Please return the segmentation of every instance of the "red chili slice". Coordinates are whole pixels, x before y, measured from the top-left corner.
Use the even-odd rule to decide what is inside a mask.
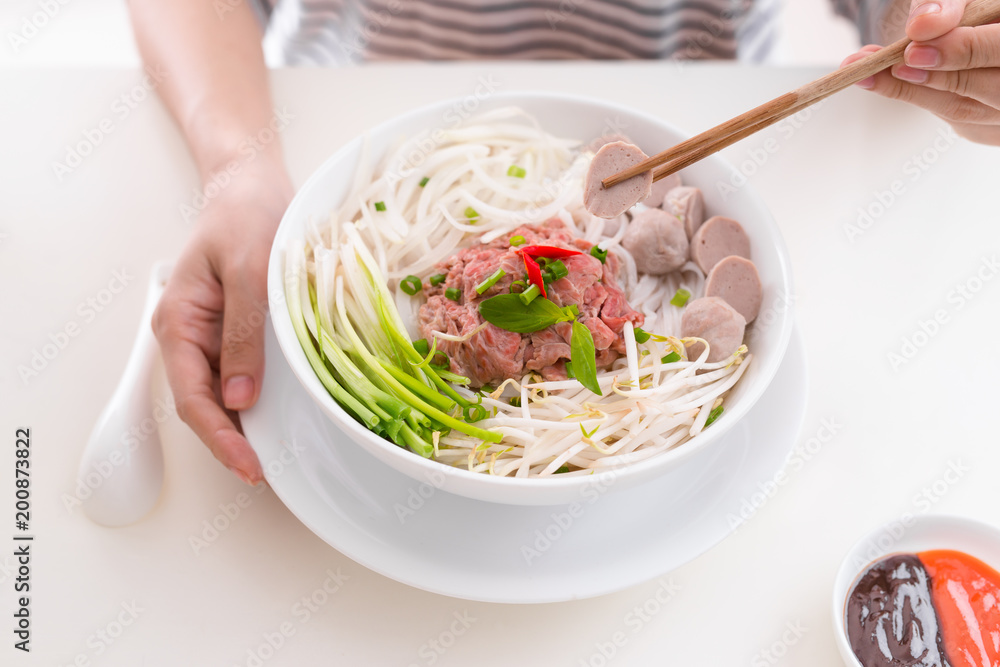
[[[526,253],[521,252],[524,263],[529,283],[538,285],[542,298],[547,296],[541,271],[539,264],[530,256]]]
[[[584,254],[580,251],[551,246],[535,245],[522,247],[518,249],[522,254],[533,257],[546,257],[556,259],[560,259],[576,255]]]

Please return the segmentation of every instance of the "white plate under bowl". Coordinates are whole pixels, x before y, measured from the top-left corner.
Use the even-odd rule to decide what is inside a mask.
[[[835,638],[843,660],[848,667],[863,667],[852,651],[845,627],[846,604],[848,596],[858,578],[875,561],[894,553],[917,553],[929,550],[946,549],[964,552],[980,560],[995,569],[1000,570],[1000,527],[958,516],[931,514],[907,519],[906,523],[897,520],[881,526],[859,540],[846,555],[837,574],[833,589],[833,618]]]
[[[543,603],[585,598],[614,592],[656,577],[693,559],[731,533],[741,505],[783,465],[804,419],[807,384],[804,350],[797,334],[767,394],[715,447],[700,451],[683,467],[644,484],[612,494],[599,484],[584,489],[572,505],[544,507],[503,505],[470,499],[435,488],[434,477],[421,484],[376,460],[354,445],[307,395],[279,354],[272,328],[268,325],[266,343],[269,363],[257,405],[241,414],[242,427],[264,467],[268,483],[293,514],[328,544],[362,565],[395,580],[428,591],[465,599],[509,603]]]
[[[764,295],[760,314],[749,330],[748,341],[754,361],[727,398],[725,411],[709,430],[681,446],[640,462],[595,475],[538,479],[497,477],[443,465],[402,449],[366,429],[343,410],[322,386],[309,364],[293,330],[283,295],[284,259],[288,247],[303,244],[308,223],[326,219],[340,205],[354,179],[363,150],[363,138],[358,138],[344,146],[309,178],[290,205],[277,232],[270,257],[268,279],[272,320],[281,351],[306,391],[305,395],[315,402],[350,440],[387,464],[420,482],[434,476],[447,491],[482,500],[519,505],[546,505],[570,503],[595,481],[615,493],[683,468],[689,458],[707,448],[713,448],[730,429],[735,427],[764,393],[782,361],[793,329],[789,295],[793,294],[789,258],[783,239],[767,208],[750,186],[723,193],[718,184],[730,183],[735,169],[714,155],[682,171],[685,182],[703,189],[707,215],[723,214],[741,222],[751,240],[751,254],[761,276]],[[622,106],[591,98],[543,93],[496,94],[479,104],[477,111],[516,105],[535,116],[542,127],[561,136],[589,139],[603,135],[611,121],[639,145],[657,151],[680,142],[686,135],[663,120]],[[431,129],[452,127],[459,117],[454,113],[463,100],[451,100],[409,112],[369,131],[369,153],[376,162],[401,140]]]

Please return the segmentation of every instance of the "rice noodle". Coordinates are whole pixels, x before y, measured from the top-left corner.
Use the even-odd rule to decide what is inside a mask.
[[[369,164],[367,140],[352,189],[327,229],[311,234],[305,259],[317,294],[321,295],[320,318],[345,320],[348,313],[374,314],[364,286],[368,256],[388,282],[401,325],[414,337],[421,296],[404,295],[397,285],[400,278],[411,274],[426,280],[437,264],[461,249],[498,238],[520,225],[559,217],[573,233],[617,255],[621,267],[620,282],[630,305],[647,316],[643,329],[658,336],[638,344],[631,322],[625,324],[626,355],[597,376],[603,397],[592,393],[575,380],[545,381],[532,374],[509,380],[487,396],[455,385],[456,392],[480,403],[489,415],[475,425],[504,434],[500,444],[490,444],[456,431],[435,434],[433,457],[442,463],[494,475],[524,477],[573,476],[632,463],[682,445],[703,431],[709,414],[742,375],[752,360],[745,347],[723,362],[707,363],[708,343],[699,358],[664,363],[661,359],[679,347],[681,309],[668,303],[679,288],[687,289],[694,300],[704,294],[705,277],[692,261],[668,276],[639,275],[632,256],[620,244],[626,224],[614,228],[583,210],[582,180],[593,154],[579,149],[580,141],[556,137],[542,131],[535,120],[518,108],[503,108],[483,114],[454,129],[423,132],[400,144],[376,169]],[[459,340],[471,337],[434,332],[442,340]],[[507,175],[512,164],[524,170],[523,178]],[[304,313],[309,329],[315,333],[313,312]]]

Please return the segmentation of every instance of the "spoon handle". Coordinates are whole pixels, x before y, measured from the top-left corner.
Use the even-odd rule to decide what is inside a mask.
[[[139,520],[156,504],[163,482],[163,460],[158,425],[176,413],[173,405],[162,403],[154,405],[150,395],[151,380],[159,348],[149,324],[172,268],[168,262],[158,262],[152,269],[144,308],[138,332],[119,384],[96,422],[82,456],[78,473],[76,495],[88,517],[95,522],[107,526],[123,526]]]

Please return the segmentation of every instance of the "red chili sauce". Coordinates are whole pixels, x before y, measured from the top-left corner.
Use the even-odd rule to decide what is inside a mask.
[[[981,561],[963,552],[945,550],[924,551],[918,555],[930,577],[932,588],[932,600],[939,619],[947,659],[953,667],[1000,667],[1000,573]]]
[[[981,561],[965,553],[948,550],[936,550],[912,554],[895,554],[876,561],[859,577],[848,597],[845,614],[847,634],[855,655],[865,667],[1000,667],[1000,573]]]

